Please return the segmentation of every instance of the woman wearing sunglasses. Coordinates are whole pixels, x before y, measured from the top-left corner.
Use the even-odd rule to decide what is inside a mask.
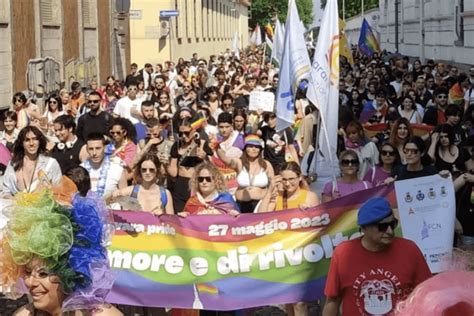
[[[362,180],[359,180],[357,175],[360,166],[360,162],[357,153],[352,150],[344,150],[339,156],[339,160],[341,173],[341,177],[337,178],[336,181],[332,181],[325,184],[322,194],[322,202],[324,203],[353,193],[359,191],[372,188],[371,182]]]
[[[226,152],[218,146],[217,153],[220,159],[227,165],[234,169],[237,173],[237,178],[238,188],[235,194],[236,200],[242,213],[253,213],[258,203],[265,195],[270,181],[274,176],[274,171],[272,166],[269,161],[262,158],[263,146],[263,141],[256,135],[248,135],[245,139],[245,143],[243,153],[240,158],[230,158],[226,156]]]
[[[262,213],[265,212],[279,211],[298,208],[301,209],[313,207],[319,205],[320,202],[318,197],[314,192],[310,191],[308,186],[302,175],[300,166],[295,162],[287,162],[282,165],[278,175],[273,178],[269,188],[258,208],[256,212]],[[288,315],[307,315],[307,305],[304,301],[292,304],[286,304],[285,307]]]
[[[394,167],[400,164],[400,157],[397,150],[395,146],[387,142],[382,145],[379,158],[380,162],[378,165],[369,169],[363,179],[363,180],[371,183],[373,187],[380,185],[390,176],[392,171]]]
[[[43,115],[42,126],[42,130],[45,131],[48,138],[53,137],[56,143],[58,140],[54,135],[54,126],[53,121],[58,117],[65,114],[63,110],[63,105],[61,99],[58,95],[51,95],[46,101],[46,105],[47,109]]]
[[[134,177],[137,182],[137,184],[121,189],[117,190],[112,194],[114,198],[123,197],[130,197],[136,199],[142,208],[142,210],[156,215],[165,214],[174,214],[172,198],[171,193],[161,185],[164,179],[160,176],[161,164],[156,154],[145,154],[140,160],[134,170]]]
[[[228,193],[224,178],[217,168],[211,162],[203,162],[196,167],[194,174],[190,181],[189,185],[190,189],[193,194],[186,203],[182,212],[177,214],[181,216],[194,215],[210,215],[227,214],[235,216],[240,214],[239,209],[232,195]]]
[[[438,173],[437,168],[431,165],[431,160],[427,154],[426,156],[426,146],[423,140],[417,136],[413,136],[408,139],[403,148],[406,160],[406,165],[399,165],[393,170],[391,176],[385,180],[385,183],[390,183],[396,180],[404,180],[433,175]]]
[[[186,202],[190,196],[189,189],[189,181],[194,175],[196,166],[213,155],[213,151],[209,147],[208,142],[201,138],[199,131],[201,128],[192,127],[193,123],[199,122],[199,117],[193,120],[186,118],[179,123],[178,132],[178,140],[172,145],[170,153],[171,159],[167,167],[167,171],[170,177],[168,179],[168,187],[173,197],[173,207],[176,212],[181,212]]]
[[[123,315],[119,310],[105,301],[106,296],[112,287],[115,278],[110,268],[107,256],[107,249],[103,246],[108,243],[111,236],[106,227],[113,224],[108,222],[109,214],[103,202],[89,197],[73,196],[72,207],[63,206],[53,199],[50,191],[43,191],[36,193],[28,193],[18,198],[14,203],[9,224],[2,229],[4,247],[11,250],[2,252],[2,276],[0,293],[22,298],[25,288],[29,293],[30,303],[18,309],[13,315],[21,316],[46,315],[99,315],[116,316]]]

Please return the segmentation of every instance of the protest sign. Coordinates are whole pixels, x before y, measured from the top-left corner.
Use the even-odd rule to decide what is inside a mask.
[[[375,196],[386,196],[395,208],[395,197],[393,188],[383,186],[356,193],[313,208],[302,210],[289,210],[258,214],[243,214],[237,217],[225,215],[207,215],[182,217],[166,215],[156,217],[149,213],[120,211],[114,212],[115,224],[115,235],[108,249],[110,262],[118,277],[107,300],[112,303],[146,306],[222,310],[232,310],[258,306],[314,300],[323,296],[325,280],[334,248],[343,241],[360,236],[356,222],[358,208],[369,198]]]
[[[402,229],[403,237],[414,241],[418,246],[422,252],[429,266],[432,273],[438,273],[443,271],[446,267],[446,262],[451,258],[453,245],[455,216],[455,196],[453,184],[451,178],[443,178],[437,175],[427,177],[423,177],[395,182],[395,188],[399,213]]]
[[[258,91],[254,91],[250,93],[249,108],[250,111],[257,111],[259,110],[269,112],[273,112],[274,110],[274,106],[275,98],[274,94],[270,92]]]

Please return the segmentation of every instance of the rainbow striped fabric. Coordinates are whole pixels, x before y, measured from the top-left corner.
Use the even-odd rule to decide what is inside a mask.
[[[202,215],[183,218],[172,215],[155,216],[148,212],[114,211],[115,234],[108,249],[109,260],[118,277],[107,298],[107,302],[114,303],[141,306],[215,310],[232,310],[302,301],[313,301],[322,296],[331,257],[335,246],[344,239],[355,238],[360,235],[356,221],[358,208],[370,197],[385,196],[396,210],[396,201],[393,187],[381,186],[344,197],[303,211],[298,209],[256,214],[242,214],[237,217],[226,215]]]
[[[373,54],[377,52],[377,53],[381,52],[381,50],[378,42],[367,20],[364,18],[362,23],[360,35],[358,45],[359,43],[359,50],[364,54],[368,56],[372,56]]]

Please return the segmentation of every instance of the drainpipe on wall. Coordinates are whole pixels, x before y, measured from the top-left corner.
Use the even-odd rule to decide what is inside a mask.
[[[425,41],[424,22],[424,0],[420,0],[420,23],[419,21],[420,27],[420,60],[423,65],[425,61],[425,54],[424,49]]]

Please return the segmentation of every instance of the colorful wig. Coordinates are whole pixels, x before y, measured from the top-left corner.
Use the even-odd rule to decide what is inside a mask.
[[[2,231],[3,265],[0,271],[0,290],[10,297],[18,297],[22,294],[18,282],[24,275],[24,266],[34,259],[39,259],[45,262],[50,272],[58,276],[61,283],[61,288],[66,297],[62,307],[63,311],[82,309],[92,309],[103,303],[106,295],[113,285],[113,279],[109,266],[105,246],[110,237],[107,223],[110,218],[108,211],[103,203],[92,194],[82,198],[77,193],[72,200],[72,207],[60,205],[54,198],[50,189],[37,192],[31,193],[20,193],[15,196],[13,206],[7,212],[8,223]]]
[[[405,301],[398,303],[395,311],[395,315],[400,316],[419,315],[448,316],[474,315],[474,289],[473,254],[468,252],[463,252],[455,249],[452,262],[447,263],[448,270],[430,278],[418,285]]]

